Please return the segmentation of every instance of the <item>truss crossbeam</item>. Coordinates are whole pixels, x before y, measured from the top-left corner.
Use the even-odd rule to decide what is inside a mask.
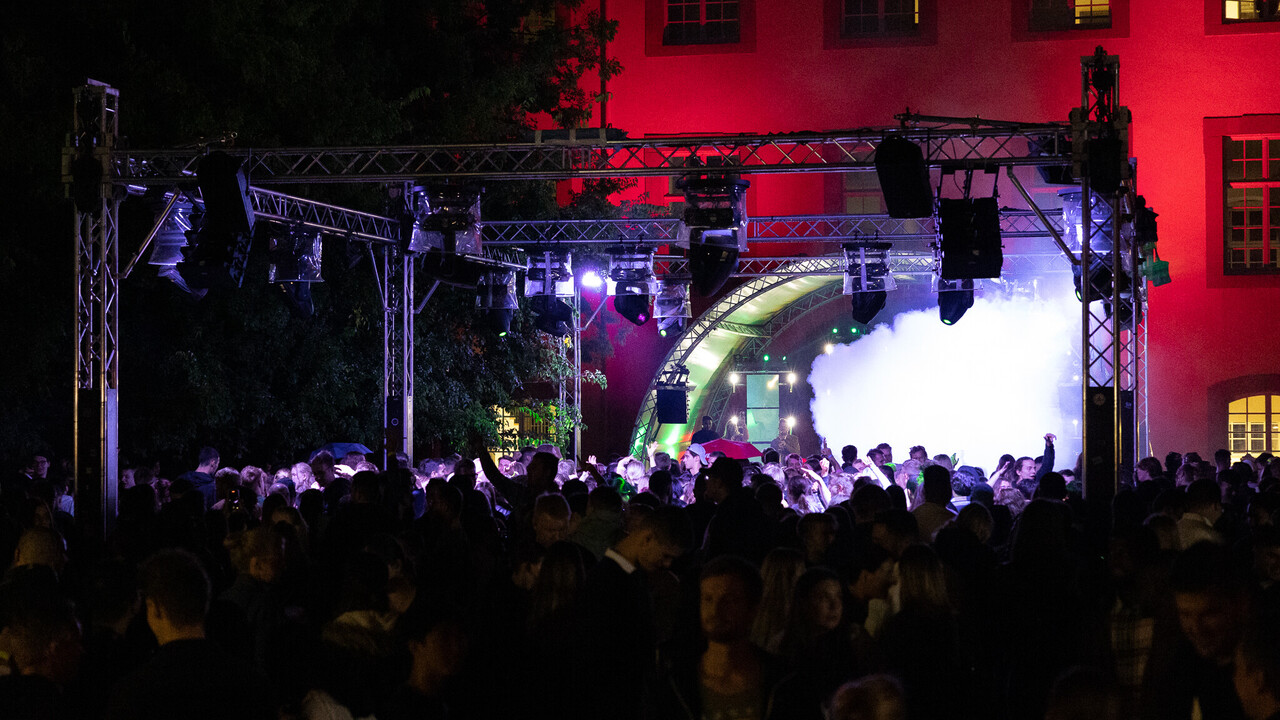
[[[353,182],[395,183],[425,179],[464,178],[476,180],[545,179],[658,176],[679,175],[692,157],[709,166],[730,166],[756,174],[874,170],[875,146],[891,131],[920,143],[928,163],[996,163],[1006,166],[1048,166],[1068,164],[1067,157],[1031,154],[1030,145],[1067,128],[993,128],[865,130],[851,132],[651,138],[571,145],[531,143],[379,147],[251,149],[226,149],[228,153],[246,158],[248,175],[258,184]],[[112,176],[116,182],[144,184],[171,184],[190,178],[195,171],[202,149],[123,150],[113,154]]]
[[[594,244],[624,241],[642,243],[664,244],[675,241],[680,223],[678,218],[518,221],[489,221],[484,228],[486,245],[523,245],[545,243],[574,244]],[[753,243],[782,242],[844,242],[861,237],[890,237],[896,240],[932,241],[936,239],[936,227],[932,218],[914,219],[899,219],[880,214],[866,215],[810,215],[759,217],[750,219],[747,228],[748,239]],[[1033,211],[1008,209],[1001,213],[1001,237],[1012,238],[1048,237]],[[1049,215],[1056,232],[1061,230],[1060,214]]]

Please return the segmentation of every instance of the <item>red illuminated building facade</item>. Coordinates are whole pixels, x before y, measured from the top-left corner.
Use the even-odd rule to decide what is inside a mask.
[[[1138,190],[1159,213],[1160,255],[1171,264],[1173,283],[1150,290],[1149,337],[1151,442],[1154,451],[1280,450],[1280,118],[1280,86],[1273,66],[1280,55],[1280,17],[1274,1],[1196,0],[612,0],[605,11],[620,27],[608,53],[622,60],[624,72],[608,83],[607,123],[635,137],[674,133],[773,133],[891,126],[904,108],[933,115],[1024,121],[1066,121],[1069,109],[1080,104],[1080,59],[1100,45],[1121,60],[1120,102],[1133,112],[1130,153],[1138,159]],[[584,399],[587,419],[612,447],[623,446],[641,398],[669,340],[659,338],[651,324],[632,333],[609,362],[609,408],[589,393]],[[837,175],[752,176],[747,209],[752,216],[880,212],[877,198]],[[640,182],[650,201],[675,201],[666,178]]]

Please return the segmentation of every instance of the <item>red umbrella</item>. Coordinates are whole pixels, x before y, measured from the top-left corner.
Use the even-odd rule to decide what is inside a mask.
[[[701,444],[707,452],[720,452],[731,459],[749,459],[755,457],[760,457],[764,454],[749,442],[730,441],[722,438]]]

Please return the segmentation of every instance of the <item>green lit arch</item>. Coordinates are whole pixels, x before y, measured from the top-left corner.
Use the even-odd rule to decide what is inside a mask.
[[[821,295],[823,303],[834,298],[825,295],[838,294],[843,275],[831,273],[832,260],[825,258],[801,259],[785,268],[785,274],[769,275],[753,278],[726,294],[693,321],[667,353],[653,379],[638,412],[632,436],[631,453],[642,458],[647,444],[656,441],[662,450],[675,455],[690,424],[670,424],[659,426],[656,419],[656,388],[678,377],[680,367],[688,368],[690,417],[697,417],[712,395],[708,392],[727,360],[753,338],[752,330],[760,328],[784,309],[808,296]]]

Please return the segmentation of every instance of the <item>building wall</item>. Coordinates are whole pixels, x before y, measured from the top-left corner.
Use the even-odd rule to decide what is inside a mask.
[[[608,122],[635,137],[656,133],[825,131],[893,125],[893,115],[907,108],[926,114],[1029,121],[1066,120],[1069,110],[1080,103],[1079,59],[1100,44],[1121,59],[1120,101],[1133,113],[1131,153],[1138,158],[1138,189],[1159,214],[1160,254],[1171,263],[1173,283],[1152,290],[1149,314],[1152,441],[1156,452],[1216,449],[1227,441],[1212,387],[1229,387],[1233,378],[1275,375],[1280,347],[1280,275],[1228,276],[1223,275],[1221,215],[1212,213],[1220,199],[1221,170],[1205,160],[1220,143],[1223,122],[1207,119],[1280,112],[1280,87],[1271,66],[1280,54],[1280,22],[1248,27],[1221,25],[1215,0],[1172,2],[1133,0],[1115,2],[1114,29],[1037,34],[1016,30],[1017,0],[921,0],[926,37],[908,42],[841,43],[832,39],[832,0],[743,0],[743,42],[731,47],[660,47],[662,0],[613,0],[607,11],[621,26],[608,51],[621,59],[625,71],[609,83]],[[753,176],[748,209],[754,215],[834,212],[823,176]],[[630,335],[634,347],[619,350],[606,371],[650,377],[668,342],[647,331]],[[611,400],[608,427],[633,417],[641,396],[617,398],[629,409],[620,412]],[[639,186],[654,201],[667,195],[666,180],[650,179]],[[1255,119],[1252,125],[1280,134],[1279,117]]]

